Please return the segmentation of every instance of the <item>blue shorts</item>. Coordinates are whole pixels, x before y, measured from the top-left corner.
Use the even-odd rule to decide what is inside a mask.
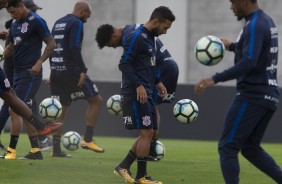
[[[91,97],[99,95],[98,94],[98,89],[94,83],[87,75],[87,77],[82,88],[78,87],[77,85],[79,81],[80,77],[80,71],[79,73],[74,71],[56,71],[52,70],[50,79],[51,81],[51,96],[54,96],[59,99],[60,102],[64,105],[68,106],[72,103],[70,102],[80,99],[87,99]]]
[[[35,96],[40,87],[42,80],[42,70],[39,75],[31,75],[30,71],[28,70],[24,70],[26,71],[15,72],[14,75],[14,89],[18,97],[30,107],[32,106],[32,100]]]
[[[5,91],[9,90],[11,86],[10,87],[10,83],[6,76],[6,75],[2,68],[0,68],[0,94],[4,92]]]
[[[122,99],[123,117],[124,123],[126,128],[129,129],[152,129],[156,130],[158,129],[155,105],[154,106],[153,100],[149,99],[148,100],[147,102],[143,104],[136,100],[126,100]]]
[[[179,71],[177,64],[173,61],[170,61],[165,64],[158,67],[157,68],[157,74],[160,78],[161,82],[163,83],[166,88],[168,94],[164,97],[162,97],[158,96],[158,90],[159,89],[155,88],[154,93],[154,103],[158,105],[158,104],[165,103],[170,103],[173,101],[175,94],[177,83],[178,79]]]

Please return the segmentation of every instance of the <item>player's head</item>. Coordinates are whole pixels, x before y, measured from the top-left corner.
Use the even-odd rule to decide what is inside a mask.
[[[171,27],[173,21],[175,21],[175,17],[172,12],[169,8],[164,6],[160,6],[153,11],[149,20],[150,25],[150,29],[156,37],[162,34],[166,34],[167,30]]]
[[[36,12],[38,10],[42,10],[41,6],[40,8],[37,4],[35,4],[33,0],[23,0],[24,5],[25,3],[26,8],[33,12]]]
[[[22,19],[27,16],[27,15],[29,11],[25,6],[23,2],[23,0],[8,0],[7,9],[7,10],[10,14],[13,19],[18,20]]]
[[[99,26],[98,30],[97,28],[96,38],[95,38],[98,44],[98,47],[101,49],[106,46],[115,48],[121,46],[122,38],[122,33],[121,29],[115,28],[111,25],[107,24],[106,24]]]
[[[231,9],[236,17],[237,17],[237,20],[241,20],[248,15],[254,11],[258,9],[257,0],[230,0],[231,4]]]
[[[91,8],[89,4],[85,1],[78,1],[75,5],[73,10],[73,14],[77,16],[83,23],[86,23],[88,18],[90,17],[91,13]]]
[[[0,10],[6,7],[7,5],[7,0],[0,0]]]

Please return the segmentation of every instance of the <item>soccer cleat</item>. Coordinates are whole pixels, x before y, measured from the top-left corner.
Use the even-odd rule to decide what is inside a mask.
[[[134,183],[134,179],[131,177],[131,172],[127,169],[123,168],[122,169],[119,165],[115,167],[114,172],[115,174],[119,175],[124,178],[125,182],[130,183]]]
[[[66,153],[62,151],[58,153],[54,152],[51,153],[51,157],[56,157],[69,158],[71,157],[71,155]]]
[[[39,146],[41,150],[41,151],[45,151],[52,148],[53,147],[53,143],[51,139],[47,138],[45,140],[41,141],[39,141]]]
[[[98,153],[103,153],[104,151],[104,149],[100,147],[96,144],[93,142],[95,141],[87,142],[83,140],[81,143],[81,147],[84,149],[88,149],[94,151]]]
[[[29,152],[26,156],[18,158],[20,160],[43,160],[43,156],[39,148],[38,151],[34,152]]]
[[[146,177],[143,177],[139,179],[135,179],[134,182],[136,184],[164,184],[162,182],[158,181],[157,181],[153,179],[149,176],[144,176]]]
[[[46,127],[42,130],[38,130],[37,133],[37,135],[46,135],[50,134],[59,129],[62,125],[62,123],[55,123],[49,122],[51,123],[46,123]]]
[[[160,159],[151,155],[148,156],[148,161],[160,161]]]
[[[16,158],[16,150],[9,147],[8,147],[5,152],[4,155],[4,159],[13,160],[17,159]]]

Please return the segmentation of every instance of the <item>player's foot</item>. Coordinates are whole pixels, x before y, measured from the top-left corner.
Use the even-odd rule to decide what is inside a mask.
[[[16,158],[16,150],[9,147],[8,147],[5,152],[4,155],[4,159],[15,160]]]
[[[131,172],[127,169],[123,168],[122,169],[119,165],[115,167],[114,172],[115,174],[119,175],[124,178],[125,182],[130,183],[134,183],[134,179],[131,177]]]
[[[151,155],[148,156],[148,161],[160,161],[160,159]]]
[[[153,179],[149,176],[144,176],[146,177],[143,177],[139,179],[135,179],[134,182],[136,184],[162,184],[162,182],[158,181],[157,181]]]
[[[37,133],[39,135],[47,135],[52,133],[58,129],[62,126],[62,123],[53,123],[49,122],[51,123],[46,123],[46,127],[42,130],[38,130]]]
[[[5,148],[3,144],[2,144],[0,140],[0,150],[5,150]]]
[[[51,153],[51,157],[59,157],[70,158],[71,156],[71,155],[66,153],[63,151],[59,152],[53,152]]]
[[[43,156],[41,151],[39,150],[41,149],[37,149],[37,151],[33,152],[32,151],[27,154],[26,156],[18,158],[20,160],[43,160]]]
[[[47,137],[45,140],[41,141],[39,141],[39,146],[41,150],[41,151],[45,151],[52,148],[53,147],[53,143],[51,139]]]
[[[83,140],[81,143],[81,147],[84,149],[88,149],[94,151],[98,153],[103,153],[104,151],[104,149],[100,147],[96,144],[93,142],[95,141],[87,142]]]

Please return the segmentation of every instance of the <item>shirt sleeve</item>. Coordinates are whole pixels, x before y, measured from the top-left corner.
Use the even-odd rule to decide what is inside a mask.
[[[144,44],[140,38],[138,38],[138,34],[139,30],[133,35],[131,35],[126,38],[124,38],[124,51],[119,64],[119,68],[122,73],[125,77],[127,79],[131,82],[130,83],[134,84],[136,88],[142,85],[142,83],[136,74],[135,74],[133,66],[134,58],[134,56],[140,51],[136,48],[146,48],[146,46],[141,46]]]
[[[77,21],[72,27],[71,25],[70,32],[70,40],[69,44],[70,52],[71,56],[79,67],[80,67],[82,72],[86,73],[87,71],[87,69],[84,63],[81,51],[82,42],[83,38],[83,24],[81,21]]]
[[[241,39],[243,39],[242,55],[238,62],[232,67],[220,73],[216,73],[213,77],[215,83],[220,82],[222,82],[238,78],[242,76],[247,74],[255,69],[259,56],[262,50],[263,43],[264,37],[264,30],[263,25],[259,24],[256,20],[254,20],[249,23],[247,27],[246,27]]]

